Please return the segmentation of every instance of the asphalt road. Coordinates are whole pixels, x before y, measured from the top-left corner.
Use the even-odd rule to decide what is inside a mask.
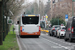
[[[19,38],[21,45],[20,45],[22,49],[23,50],[75,50],[75,42],[65,42],[64,39],[60,39],[55,37],[52,37],[47,34],[41,33],[40,37],[38,38],[31,38],[33,37],[29,38],[27,38],[23,37],[25,38],[20,38],[19,36]]]

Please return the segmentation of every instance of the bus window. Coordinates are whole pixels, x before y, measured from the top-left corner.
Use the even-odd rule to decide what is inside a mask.
[[[39,17],[22,17],[22,20],[23,24],[38,24],[39,22]]]

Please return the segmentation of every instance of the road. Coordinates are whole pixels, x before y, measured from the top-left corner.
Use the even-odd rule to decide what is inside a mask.
[[[59,39],[55,37],[52,37],[47,34],[41,33],[40,37],[38,38],[22,38],[18,37],[20,41],[21,45],[20,45],[22,48],[22,50],[75,50],[75,42],[65,42],[64,39]]]

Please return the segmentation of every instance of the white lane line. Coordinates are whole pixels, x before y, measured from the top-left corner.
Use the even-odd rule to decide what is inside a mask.
[[[43,46],[42,48],[42,45],[38,45],[40,44],[34,40],[33,40],[41,49],[46,50]]]
[[[67,47],[57,43],[44,38],[41,38],[49,42],[59,46],[65,49],[70,49]]]
[[[73,45],[73,44],[61,41],[57,39],[51,37],[47,37],[49,38],[53,40],[54,40],[64,43],[68,45]]]
[[[23,40],[21,41],[23,46],[24,46],[25,50],[28,50],[26,46],[23,42]]]
[[[61,48],[63,47],[55,46],[51,46],[51,48]]]

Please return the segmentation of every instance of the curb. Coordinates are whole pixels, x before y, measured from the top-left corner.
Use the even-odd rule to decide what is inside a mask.
[[[17,41],[19,48],[19,50],[23,50],[22,49],[19,39],[17,34],[16,36]]]

